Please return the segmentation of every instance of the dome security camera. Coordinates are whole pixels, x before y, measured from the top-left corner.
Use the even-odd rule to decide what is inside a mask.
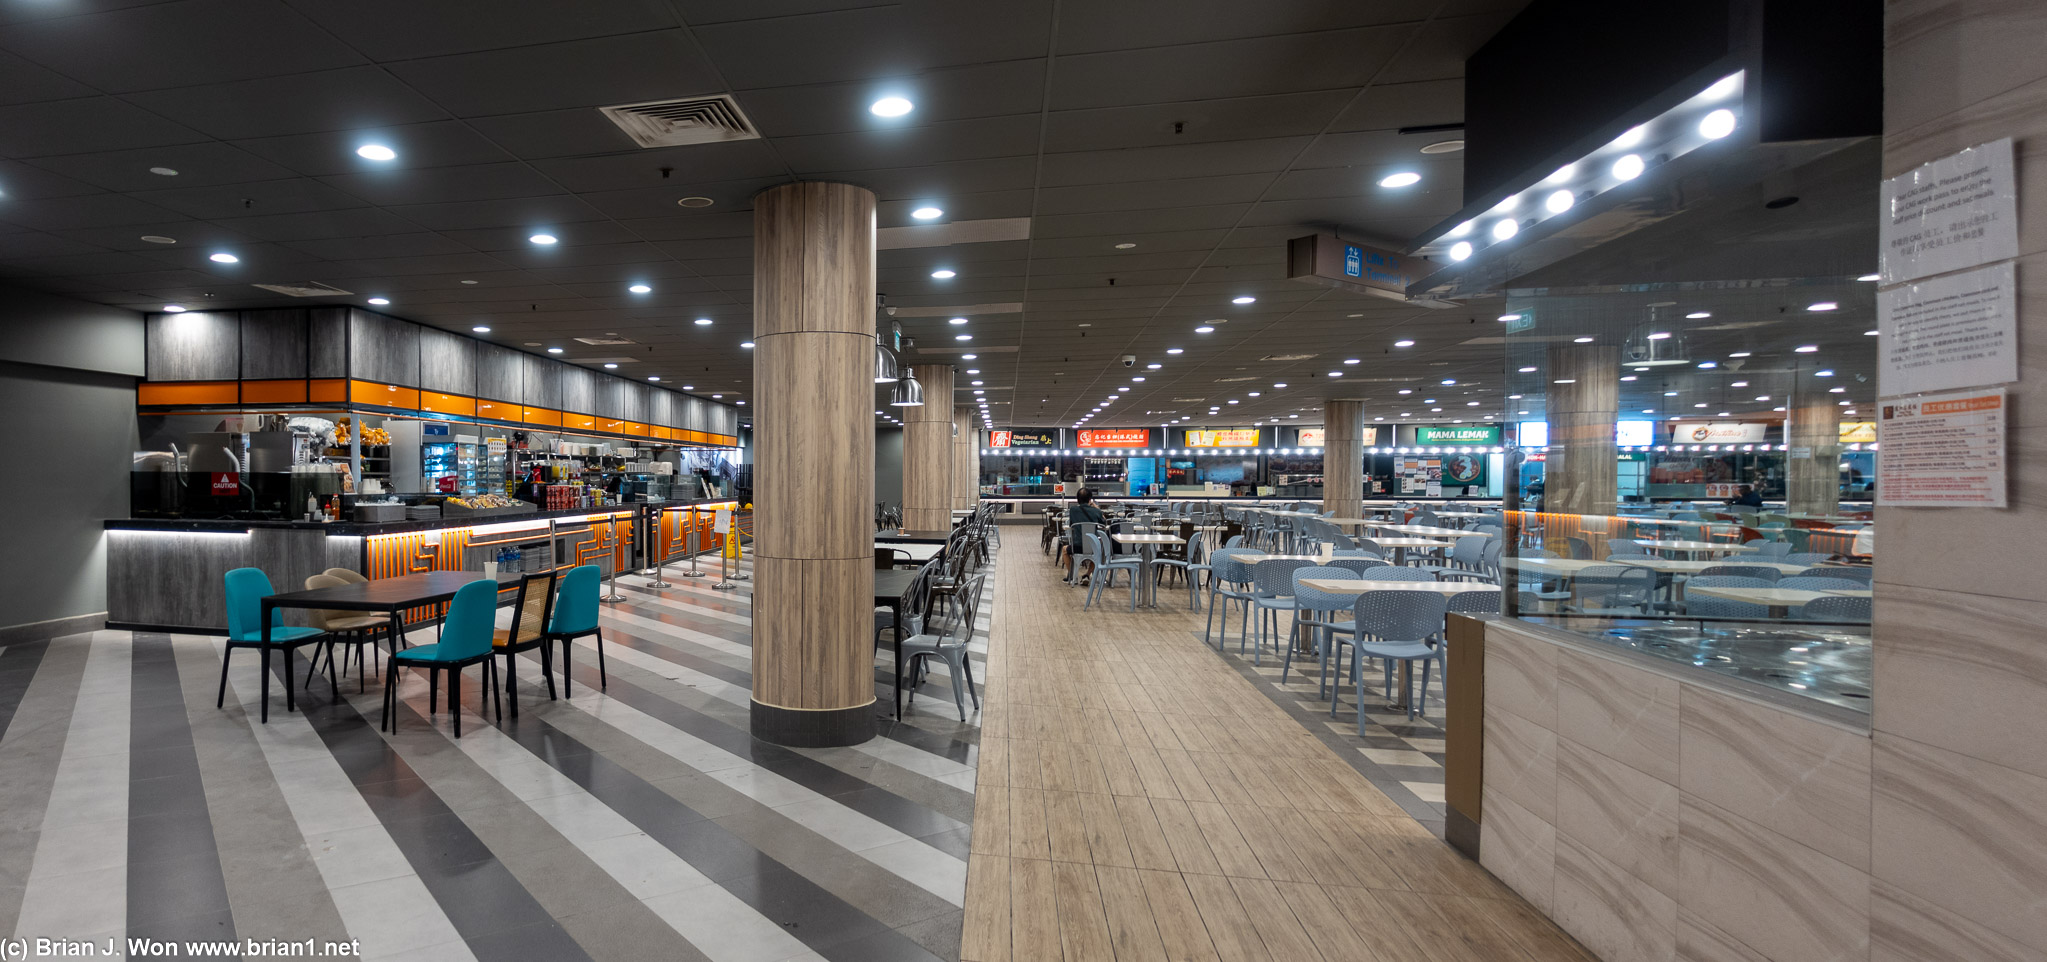
[[[1134,367],[1137,359],[1134,355],[1123,355],[1120,359],[1123,366],[1127,368]]]

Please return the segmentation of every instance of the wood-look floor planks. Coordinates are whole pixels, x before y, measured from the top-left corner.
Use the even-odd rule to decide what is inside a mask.
[[[1162,608],[1131,612],[1114,598],[1082,612],[1083,592],[1058,584],[1059,570],[1025,550],[995,571],[999,586],[988,651],[991,675],[1005,682],[985,695],[961,957],[966,962],[1119,960],[1125,962],[1235,962],[1239,960],[1589,962],[1590,955],[1486,872],[1449,848],[1201,642],[1202,614],[1184,609],[1184,594],[1161,591]]]

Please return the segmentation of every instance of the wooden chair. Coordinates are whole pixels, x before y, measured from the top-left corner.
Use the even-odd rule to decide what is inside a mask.
[[[493,630],[493,652],[505,658],[505,694],[510,703],[512,718],[518,718],[518,705],[515,688],[517,656],[521,653],[538,648],[541,653],[543,673],[550,700],[557,698],[551,667],[551,652],[546,633],[552,612],[556,574],[551,570],[528,575],[519,582],[511,628]]]

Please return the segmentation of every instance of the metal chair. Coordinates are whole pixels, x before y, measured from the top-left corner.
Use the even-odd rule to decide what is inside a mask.
[[[1766,619],[1769,610],[1767,606],[1716,598],[1704,595],[1693,596],[1691,589],[1701,587],[1770,588],[1776,586],[1774,581],[1751,577],[1720,575],[1701,575],[1687,581],[1683,602],[1686,616],[1755,619]]]
[[[1773,583],[1777,582],[1783,573],[1773,566],[1758,565],[1723,564],[1708,566],[1700,572],[1700,576],[1730,576],[1754,578]]]
[[[1474,590],[1462,592],[1449,596],[1447,606],[1448,613],[1476,614],[1497,613],[1502,611],[1503,591]]]
[[[922,667],[934,657],[947,663],[949,679],[961,720],[965,721],[965,703],[961,695],[962,681],[967,695],[979,712],[978,696],[974,686],[968,647],[975,629],[980,601],[987,575],[977,574],[970,578],[960,589],[960,615],[938,634],[918,634],[903,641],[901,651],[908,664],[896,666],[899,673],[907,667],[917,680],[910,687],[909,702],[913,707],[916,687],[921,684]]]
[[[1780,563],[1792,565],[1811,566],[1818,566],[1830,560],[1833,556],[1825,553],[1807,552],[1794,552],[1775,559]]]

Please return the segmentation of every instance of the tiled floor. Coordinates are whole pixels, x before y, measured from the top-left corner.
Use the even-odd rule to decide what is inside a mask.
[[[1587,962],[1591,956],[1513,892],[1437,838],[1427,823],[1440,820],[1440,730],[1372,712],[1369,739],[1360,742],[1349,707],[1334,725],[1314,701],[1313,678],[1280,690],[1264,671],[1202,643],[1203,614],[1186,610],[1184,590],[1160,592],[1161,608],[1132,612],[1120,588],[1084,612],[1082,591],[1058,584],[1059,570],[1025,548],[1002,565],[988,660],[1002,682],[986,699],[962,952],[968,962],[1157,959],[1508,962]],[[1375,762],[1366,751],[1399,753]]]
[[[0,930],[24,936],[359,940],[370,959],[506,959],[911,960],[958,957],[979,739],[976,716],[959,723],[941,670],[901,724],[884,722],[885,736],[857,748],[795,751],[757,743],[748,736],[749,598],[671,573],[672,587],[654,590],[638,577],[620,579],[626,601],[604,606],[609,688],[601,692],[588,638],[577,656],[573,697],[549,703],[533,661],[522,667],[520,718],[486,721],[471,671],[463,739],[451,739],[446,714],[429,721],[424,680],[406,677],[399,733],[378,734],[379,686],[315,682],[290,714],[275,695],[269,725],[255,724],[258,671],[253,653],[236,653],[224,710],[213,706],[222,650],[216,638],[104,631],[6,647],[0,657]]]

